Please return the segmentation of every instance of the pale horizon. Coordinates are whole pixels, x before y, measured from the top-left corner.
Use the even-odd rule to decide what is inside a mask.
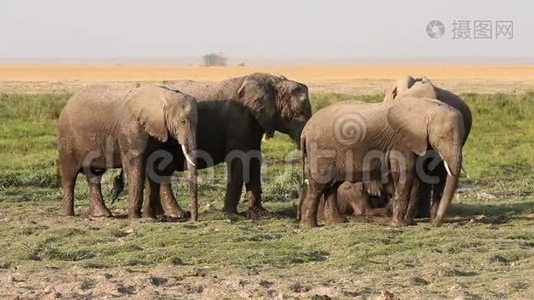
[[[424,63],[527,64],[534,63],[534,20],[530,15],[534,8],[534,3],[512,0],[507,2],[474,0],[468,2],[457,0],[434,2],[430,5],[425,0],[413,0],[409,6],[399,2],[378,0],[362,4],[347,0],[335,2],[299,0],[288,1],[276,0],[263,3],[243,0],[211,1],[126,0],[81,2],[62,0],[36,1],[24,0],[0,3],[0,33],[2,40],[0,51],[0,63],[88,63],[127,64],[131,63],[197,65],[202,55],[222,52],[229,58],[229,64],[265,65],[312,64],[388,64]],[[457,19],[470,22],[470,31],[474,30],[474,22],[490,22],[491,38],[475,39],[474,32],[466,39],[454,39]],[[438,20],[444,24],[443,37],[431,39],[426,26],[433,20]],[[497,37],[497,22],[513,22],[512,35]]]

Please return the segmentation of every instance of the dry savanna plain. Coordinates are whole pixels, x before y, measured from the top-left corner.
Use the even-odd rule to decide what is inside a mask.
[[[534,67],[530,65],[337,66],[226,67],[113,65],[0,65],[0,299],[84,299],[117,298],[152,299],[197,298],[430,299],[532,299],[534,292]],[[425,75],[438,85],[461,95],[473,111],[474,125],[464,151],[464,165],[469,177],[463,176],[445,225],[434,229],[425,218],[418,221],[418,225],[399,229],[388,227],[388,221],[380,218],[352,218],[345,224],[301,230],[294,217],[298,183],[301,177],[298,152],[286,136],[279,134],[264,143],[263,197],[271,217],[254,221],[240,215],[227,215],[221,212],[226,180],[224,165],[215,167],[213,175],[204,169],[199,176],[200,222],[172,222],[168,220],[126,219],[126,196],[122,195],[116,203],[109,203],[113,170],[105,176],[104,196],[115,217],[96,219],[88,217],[88,191],[83,176],[78,176],[74,217],[59,217],[60,197],[56,143],[57,118],[68,97],[83,86],[103,81],[119,85],[187,79],[196,80],[218,80],[251,73],[256,71],[280,74],[308,85],[314,111],[336,101],[354,99],[370,102],[381,102],[385,90],[395,78],[406,74]],[[181,206],[187,207],[187,191],[178,172],[174,189]]]

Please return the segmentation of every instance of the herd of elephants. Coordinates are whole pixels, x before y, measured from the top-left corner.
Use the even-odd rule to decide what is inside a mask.
[[[244,184],[248,203],[247,217],[256,218],[270,215],[261,202],[261,147],[263,137],[272,137],[275,131],[288,135],[302,152],[302,179],[297,215],[301,227],[317,227],[319,218],[328,223],[344,222],[347,215],[391,216],[391,226],[413,225],[418,217],[430,218],[435,226],[441,225],[458,184],[458,179],[462,170],[462,150],[471,129],[472,117],[470,109],[460,97],[435,85],[425,77],[404,76],[387,89],[383,103],[366,103],[358,101],[337,102],[312,113],[307,85],[283,77],[260,73],[214,82],[185,81],[167,82],[161,85],[145,84],[128,87],[101,84],[83,88],[70,98],[60,115],[58,141],[62,196],[61,215],[74,216],[74,190],[77,176],[80,172],[86,175],[89,191],[91,217],[108,217],[113,215],[105,205],[101,190],[102,175],[109,168],[123,168],[114,181],[116,195],[126,185],[129,199],[128,214],[130,218],[165,216],[198,220],[197,169],[208,168],[226,162],[228,172],[223,211],[236,215]],[[185,171],[191,203],[191,212],[184,211],[178,204],[172,191],[171,176],[176,171]]]

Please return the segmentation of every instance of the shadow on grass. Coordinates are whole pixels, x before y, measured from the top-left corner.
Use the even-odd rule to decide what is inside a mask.
[[[534,201],[526,201],[526,202],[503,204],[468,204],[466,203],[452,204],[447,214],[447,219],[446,223],[464,224],[473,222],[487,224],[501,224],[506,223],[512,220],[534,220],[534,216],[531,215],[534,213]],[[429,222],[428,218],[421,221],[424,222]]]
[[[287,208],[276,210],[270,211],[271,217],[281,219],[292,219],[296,220],[297,215],[296,208],[294,207],[287,207]]]
[[[463,216],[484,215],[493,217],[498,216],[515,217],[532,213],[534,213],[534,201],[525,201],[523,202],[519,202],[507,204],[473,204],[463,203],[455,204],[451,205],[451,209],[449,211],[449,215],[454,216]]]

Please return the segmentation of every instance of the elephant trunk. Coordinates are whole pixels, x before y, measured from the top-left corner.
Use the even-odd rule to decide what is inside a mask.
[[[190,131],[186,134],[185,141],[179,141],[181,144],[181,149],[187,162],[188,178],[189,192],[189,196],[191,200],[191,219],[194,221],[198,221],[198,197],[197,174],[197,167],[195,163],[194,156],[193,154],[197,147],[196,142],[196,136],[193,130],[188,130]]]
[[[461,149],[459,149],[456,155],[450,156],[442,155],[444,164],[448,174],[447,176],[445,185],[438,209],[438,210],[433,221],[433,225],[437,226],[441,225],[444,219],[447,210],[451,202],[458,184],[461,170],[462,166],[462,162]]]
[[[459,179],[458,176],[454,176],[448,175],[446,180],[445,189],[444,187],[442,198],[439,205],[437,213],[433,221],[432,221],[434,226],[438,226],[442,225],[447,209],[451,202],[453,196],[458,184]]]

